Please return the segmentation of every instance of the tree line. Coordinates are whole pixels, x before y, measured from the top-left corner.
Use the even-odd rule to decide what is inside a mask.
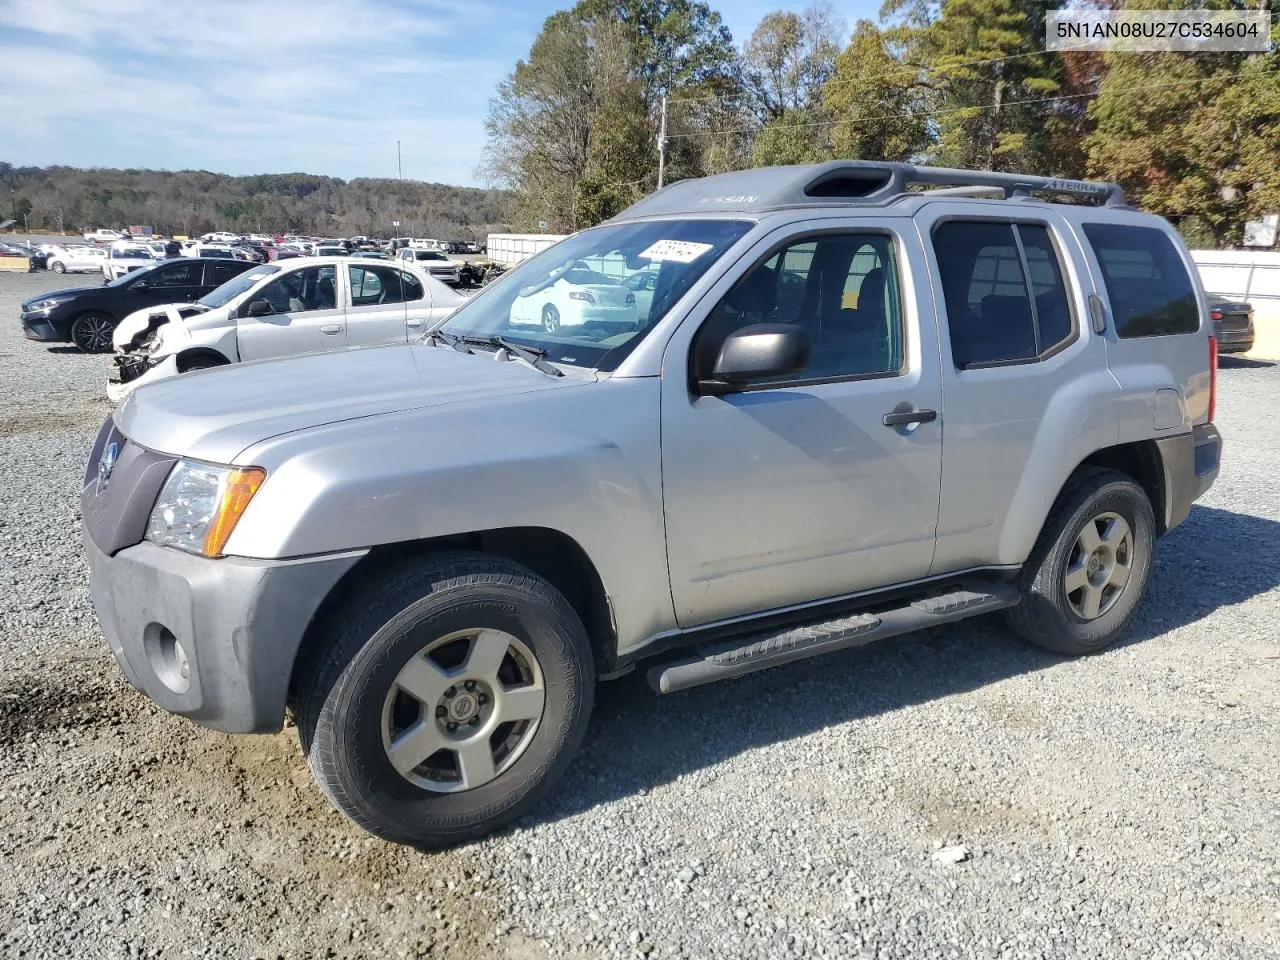
[[[349,180],[306,174],[232,176],[204,171],[176,171],[19,167],[0,162],[0,219],[26,220],[33,231],[77,231],[85,227],[149,225],[166,235],[197,235],[214,230],[294,233],[325,236],[428,236],[455,239],[473,239],[510,229],[512,199],[505,190],[468,188],[414,181],[364,178]]]
[[[763,165],[845,158],[903,161],[1120,182],[1140,207],[1168,217],[1197,245],[1238,244],[1244,221],[1280,208],[1280,53],[1196,53],[1101,54],[1045,52],[1047,4],[1034,0],[885,0],[878,22],[860,20],[849,34],[829,3],[767,14],[739,46],[717,11],[704,0],[580,0],[575,7],[553,14],[490,101],[483,175],[513,192],[513,216],[523,229],[544,220],[555,233],[576,230],[607,218],[655,188],[660,104],[667,103],[667,181]],[[1090,7],[1181,8],[1181,0],[1075,0]],[[1233,0],[1205,0],[1206,8],[1238,8]]]

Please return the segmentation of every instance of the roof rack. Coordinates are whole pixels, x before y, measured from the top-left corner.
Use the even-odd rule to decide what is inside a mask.
[[[814,205],[882,206],[911,196],[941,193],[957,196],[998,193],[1005,199],[1027,199],[1037,194],[1058,196],[1110,207],[1126,207],[1123,189],[1117,184],[1021,174],[963,170],[898,163],[852,160],[838,160],[816,165],[765,167],[677,182],[636,203],[613,219],[627,220],[650,216],[714,211],[752,213]],[[922,186],[940,187],[946,190],[918,192],[910,188]]]

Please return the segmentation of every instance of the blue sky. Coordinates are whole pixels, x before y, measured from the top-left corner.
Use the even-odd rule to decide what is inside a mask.
[[[405,178],[474,185],[484,139],[483,121],[494,86],[528,50],[545,17],[573,0],[202,0],[0,0],[0,103],[22,105],[0,121],[0,158],[17,164],[204,169],[236,174],[301,171],[343,177],[396,176],[396,141],[400,139]],[[801,9],[805,2],[713,1],[741,45],[764,14],[775,9]],[[858,16],[874,17],[879,1],[838,0],[836,6],[852,25]]]

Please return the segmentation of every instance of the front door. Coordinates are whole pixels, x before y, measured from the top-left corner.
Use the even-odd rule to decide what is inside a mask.
[[[670,573],[678,622],[686,627],[749,613],[838,596],[926,576],[931,562],[939,499],[942,427],[937,347],[926,279],[904,268],[916,241],[913,235],[853,226],[761,243],[730,287],[698,322],[693,314],[673,337],[664,362],[662,417],[663,485]],[[760,322],[797,324],[809,333],[813,358],[804,372],[722,396],[699,396],[693,386],[700,372],[709,373],[725,336],[734,329]],[[890,414],[908,415],[914,422],[885,424]]]
[[[336,265],[327,264],[292,270],[270,282],[241,305],[237,328],[238,347],[241,360],[253,360],[337,349],[346,346],[345,292],[339,285],[340,278]],[[260,316],[246,315],[250,306],[262,299],[269,303],[272,313]]]

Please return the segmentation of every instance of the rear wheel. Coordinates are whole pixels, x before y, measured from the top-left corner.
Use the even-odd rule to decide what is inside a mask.
[[[528,810],[562,776],[585,732],[594,693],[594,671],[590,645],[575,612],[555,589],[523,566],[482,554],[454,553],[408,563],[393,570],[331,620],[322,643],[302,673],[296,694],[299,737],[315,778],[337,808],[362,827],[387,840],[428,848],[448,846],[486,834]]]
[[[102,312],[88,312],[77,317],[72,325],[70,333],[72,342],[83,351],[89,353],[100,353],[109,351],[112,347],[112,337],[115,326],[115,319]]]
[[[1022,573],[1023,601],[1005,615],[1012,628],[1027,641],[1059,654],[1079,655],[1097,652],[1109,646],[1127,628],[1146,588],[1155,536],[1155,520],[1151,504],[1142,488],[1128,476],[1115,471],[1090,468],[1078,472],[1059,498]]]

